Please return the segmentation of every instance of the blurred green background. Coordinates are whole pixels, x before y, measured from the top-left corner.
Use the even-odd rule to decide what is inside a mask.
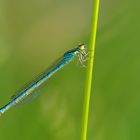
[[[140,140],[140,108],[140,88],[139,84],[140,58],[139,36],[140,30],[139,8],[140,2],[137,0],[134,1],[130,0],[117,0],[100,1],[100,7],[96,47],[94,74],[94,80],[92,88],[89,122],[88,132],[88,136],[87,140]],[[91,18],[92,0],[23,0],[0,0],[0,92],[0,105],[2,106],[9,101],[10,96],[49,66],[67,50],[77,46],[78,42],[84,42],[88,45],[90,32]],[[41,140],[80,140],[80,135],[81,119],[83,99],[83,93],[85,81],[85,75],[86,69],[82,68],[76,59],[75,60],[53,76],[46,85],[40,96],[31,102],[21,106],[13,108],[4,114],[0,119],[0,139],[3,140]]]

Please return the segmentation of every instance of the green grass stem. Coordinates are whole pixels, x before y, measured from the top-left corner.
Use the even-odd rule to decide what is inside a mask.
[[[84,97],[83,110],[82,123],[81,140],[85,140],[87,139],[87,135],[88,121],[89,108],[90,98],[91,89],[92,81],[92,77],[94,61],[95,45],[96,38],[97,26],[98,17],[99,5],[99,0],[93,0],[92,21],[91,32],[89,46],[89,58],[87,66],[86,78],[85,89]]]

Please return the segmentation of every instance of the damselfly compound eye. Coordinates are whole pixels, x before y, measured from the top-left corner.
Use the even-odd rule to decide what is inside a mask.
[[[78,50],[82,50],[80,51],[85,50],[85,44],[84,43],[80,43],[78,48],[80,49]]]

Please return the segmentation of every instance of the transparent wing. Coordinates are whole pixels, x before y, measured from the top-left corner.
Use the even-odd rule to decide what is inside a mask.
[[[39,95],[40,95],[41,91],[41,90],[44,86],[50,77],[50,75],[54,75],[52,73],[52,71],[56,69],[57,70],[58,70],[62,67],[59,67],[59,66],[64,64],[64,57],[59,58],[51,67],[50,67],[41,74],[35,78],[34,79],[34,80],[25,86],[21,89],[16,92],[16,94],[12,95],[10,99],[13,100],[16,98],[20,98],[18,97],[25,92],[26,95],[26,92],[30,92],[27,96],[23,96],[15,105],[20,105],[30,101]],[[42,83],[38,86],[33,86],[35,87],[31,89],[31,87],[37,83],[37,82],[40,83],[38,82]],[[44,80],[45,76],[46,78],[47,76],[49,77]]]
[[[41,94],[41,89],[39,88],[37,89],[27,96],[22,98],[23,99],[19,101],[21,102],[16,103],[15,106],[19,106],[30,102],[34,99]]]

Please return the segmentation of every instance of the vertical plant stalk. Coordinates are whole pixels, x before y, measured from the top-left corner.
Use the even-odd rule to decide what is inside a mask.
[[[95,45],[96,38],[97,26],[98,17],[99,5],[99,0],[93,0],[93,4],[92,17],[92,22],[91,31],[89,47],[89,58],[87,66],[86,78],[85,89],[84,97],[83,110],[82,123],[81,140],[85,140],[87,139],[87,135],[88,121],[89,108],[90,98],[91,89],[92,81],[92,77],[94,62]]]

